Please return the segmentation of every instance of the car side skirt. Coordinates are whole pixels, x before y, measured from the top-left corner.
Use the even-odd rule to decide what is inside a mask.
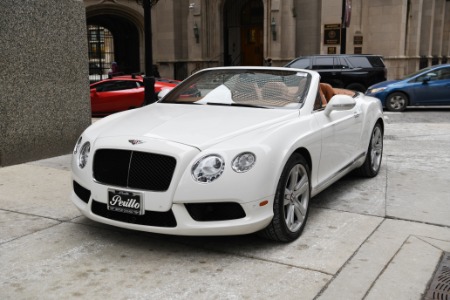
[[[312,189],[311,196],[315,196],[335,182],[356,168],[360,166],[364,163],[365,155],[366,157],[366,152],[363,152],[355,158],[355,159],[345,166],[338,171],[331,175],[325,180]]]

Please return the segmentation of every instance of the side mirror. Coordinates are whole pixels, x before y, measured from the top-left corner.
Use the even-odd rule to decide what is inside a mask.
[[[356,104],[356,100],[352,97],[348,95],[345,95],[339,94],[334,96],[333,96],[326,106],[324,111],[325,115],[329,116],[330,115],[332,111],[343,111],[352,109]]]
[[[171,88],[164,88],[158,93],[157,97],[159,101],[160,100],[166,96],[171,90]]]

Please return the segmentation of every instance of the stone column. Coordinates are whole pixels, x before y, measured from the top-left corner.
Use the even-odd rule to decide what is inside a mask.
[[[0,98],[0,167],[70,153],[79,135],[91,122],[89,91],[88,62],[85,10],[83,2],[78,0],[50,0],[28,1],[2,0],[0,4],[1,15],[0,20]]]

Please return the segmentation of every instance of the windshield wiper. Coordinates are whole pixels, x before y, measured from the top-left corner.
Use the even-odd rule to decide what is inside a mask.
[[[258,108],[269,109],[269,107],[257,105],[248,104],[238,103],[222,103],[210,102],[205,103],[208,105],[229,106],[247,107]]]

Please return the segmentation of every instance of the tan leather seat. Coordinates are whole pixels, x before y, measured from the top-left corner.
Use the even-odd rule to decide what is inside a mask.
[[[322,107],[325,107],[327,104],[327,102],[324,94],[321,88],[319,88],[319,94],[321,99],[322,105]]]
[[[333,90],[334,90],[336,94],[348,95],[349,96],[354,97],[356,93],[355,92],[355,91],[344,89],[337,88],[333,88]]]
[[[324,83],[320,83],[320,89],[322,92],[326,101],[325,105],[329,102],[334,95],[336,95],[336,94],[333,88],[330,84]]]

